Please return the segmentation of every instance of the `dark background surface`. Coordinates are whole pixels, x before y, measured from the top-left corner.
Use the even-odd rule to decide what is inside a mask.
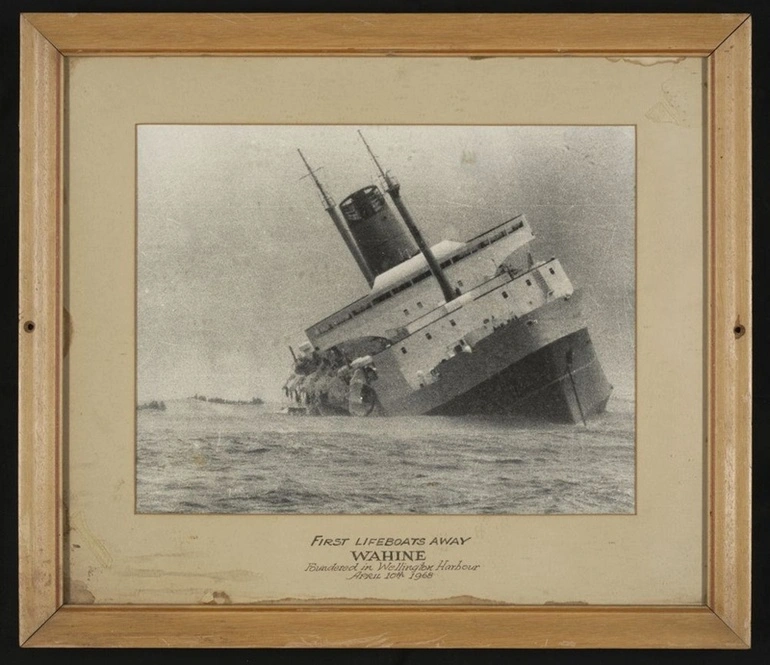
[[[292,0],[267,2],[180,0],[82,0],[76,1],[6,0],[0,9],[1,51],[0,107],[3,133],[0,175],[3,231],[0,242],[5,306],[0,373],[0,402],[3,406],[2,521],[2,554],[0,651],[10,662],[51,663],[100,663],[104,661],[182,663],[414,663],[562,663],[681,663],[733,663],[762,662],[770,656],[770,627],[767,537],[769,512],[767,484],[770,408],[770,361],[762,346],[768,335],[767,254],[767,223],[770,204],[766,186],[770,146],[767,127],[769,116],[767,83],[770,3],[729,1],[573,1],[530,0],[503,2],[493,0],[367,2],[332,0]],[[753,648],[748,651],[653,651],[451,650],[433,651],[411,650],[292,650],[30,650],[17,647],[16,430],[16,357],[18,209],[18,13],[27,11],[44,12],[185,11],[250,12],[254,11],[313,12],[372,11],[439,12],[749,12],[753,14],[754,75],[754,349],[754,483]],[[671,333],[676,335],[676,324],[672,321]]]

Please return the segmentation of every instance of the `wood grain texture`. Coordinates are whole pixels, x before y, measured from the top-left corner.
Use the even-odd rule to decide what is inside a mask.
[[[444,648],[473,646],[479,648],[540,647],[547,648],[590,648],[594,647],[739,648],[743,642],[707,608],[479,608],[433,608],[399,607],[379,608],[317,607],[273,608],[223,607],[215,608],[131,607],[109,608],[64,606],[30,641],[29,646],[212,647],[405,647]]]
[[[750,639],[750,358],[751,336],[750,287],[750,24],[745,15],[479,15],[97,15],[31,14],[22,19],[21,163],[20,392],[19,450],[20,640],[29,646],[295,646],[662,647],[743,648]],[[62,213],[61,160],[62,55],[208,54],[405,55],[686,55],[709,56],[710,144],[709,199],[709,530],[707,606],[694,608],[327,607],[62,607],[61,513]],[[33,333],[23,330],[26,320],[36,323]],[[738,324],[747,332],[735,336]]]
[[[62,309],[61,256],[61,164],[62,56],[41,34],[21,19],[20,160],[19,397],[19,637],[22,642],[61,605],[60,454],[61,418],[61,313]]]
[[[746,18],[743,14],[629,14],[625,15],[591,14],[239,14],[27,14],[27,18],[66,55],[230,54],[423,55],[474,55],[517,54],[523,55],[600,54],[648,55],[708,55]]]
[[[710,246],[709,305],[710,337],[709,343],[710,473],[712,482],[709,546],[710,574],[707,604],[748,644],[750,639],[751,557],[751,359],[752,333],[751,284],[751,24],[747,19],[710,58],[709,67],[711,132],[710,137],[711,172],[710,195]]]

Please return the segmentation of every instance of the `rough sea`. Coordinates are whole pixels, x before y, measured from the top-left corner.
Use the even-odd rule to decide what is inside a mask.
[[[635,467],[633,402],[612,397],[606,413],[589,420],[587,425],[559,425],[517,421],[503,417],[446,417],[424,416],[397,418],[313,417],[285,415],[278,405],[216,404],[191,399],[166,402],[166,410],[141,409],[137,413],[136,509],[138,513],[369,514],[593,514],[634,513]]]

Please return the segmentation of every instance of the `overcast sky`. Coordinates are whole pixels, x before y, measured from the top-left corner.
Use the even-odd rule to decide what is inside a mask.
[[[366,293],[367,284],[323,208],[296,150],[300,147],[337,203],[356,189],[376,181],[376,171],[353,126],[181,126],[145,125],[138,127],[138,400],[185,398],[196,393],[233,399],[280,399],[280,389],[292,368],[288,345],[299,346],[309,325]],[[361,128],[384,167],[399,177],[405,201],[430,245],[445,239],[465,240],[519,213],[526,213],[537,239],[532,247],[541,258],[559,257],[574,285],[586,293],[586,316],[601,360],[617,394],[631,397],[633,392],[635,156],[634,127],[477,127],[379,126]]]

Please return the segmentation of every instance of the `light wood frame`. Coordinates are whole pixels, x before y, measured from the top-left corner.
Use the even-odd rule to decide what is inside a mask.
[[[334,15],[26,14],[21,17],[20,308],[19,320],[19,637],[25,646],[191,647],[195,646],[480,647],[644,647],[747,648],[750,642],[751,478],[750,400],[751,388],[751,143],[750,16],[737,14],[593,15]],[[70,56],[197,55],[516,55],[689,56],[705,58],[708,64],[707,353],[707,554],[706,603],[701,606],[530,607],[422,606],[76,606],[63,603],[62,364],[67,338],[63,299],[63,140],[65,59]]]

